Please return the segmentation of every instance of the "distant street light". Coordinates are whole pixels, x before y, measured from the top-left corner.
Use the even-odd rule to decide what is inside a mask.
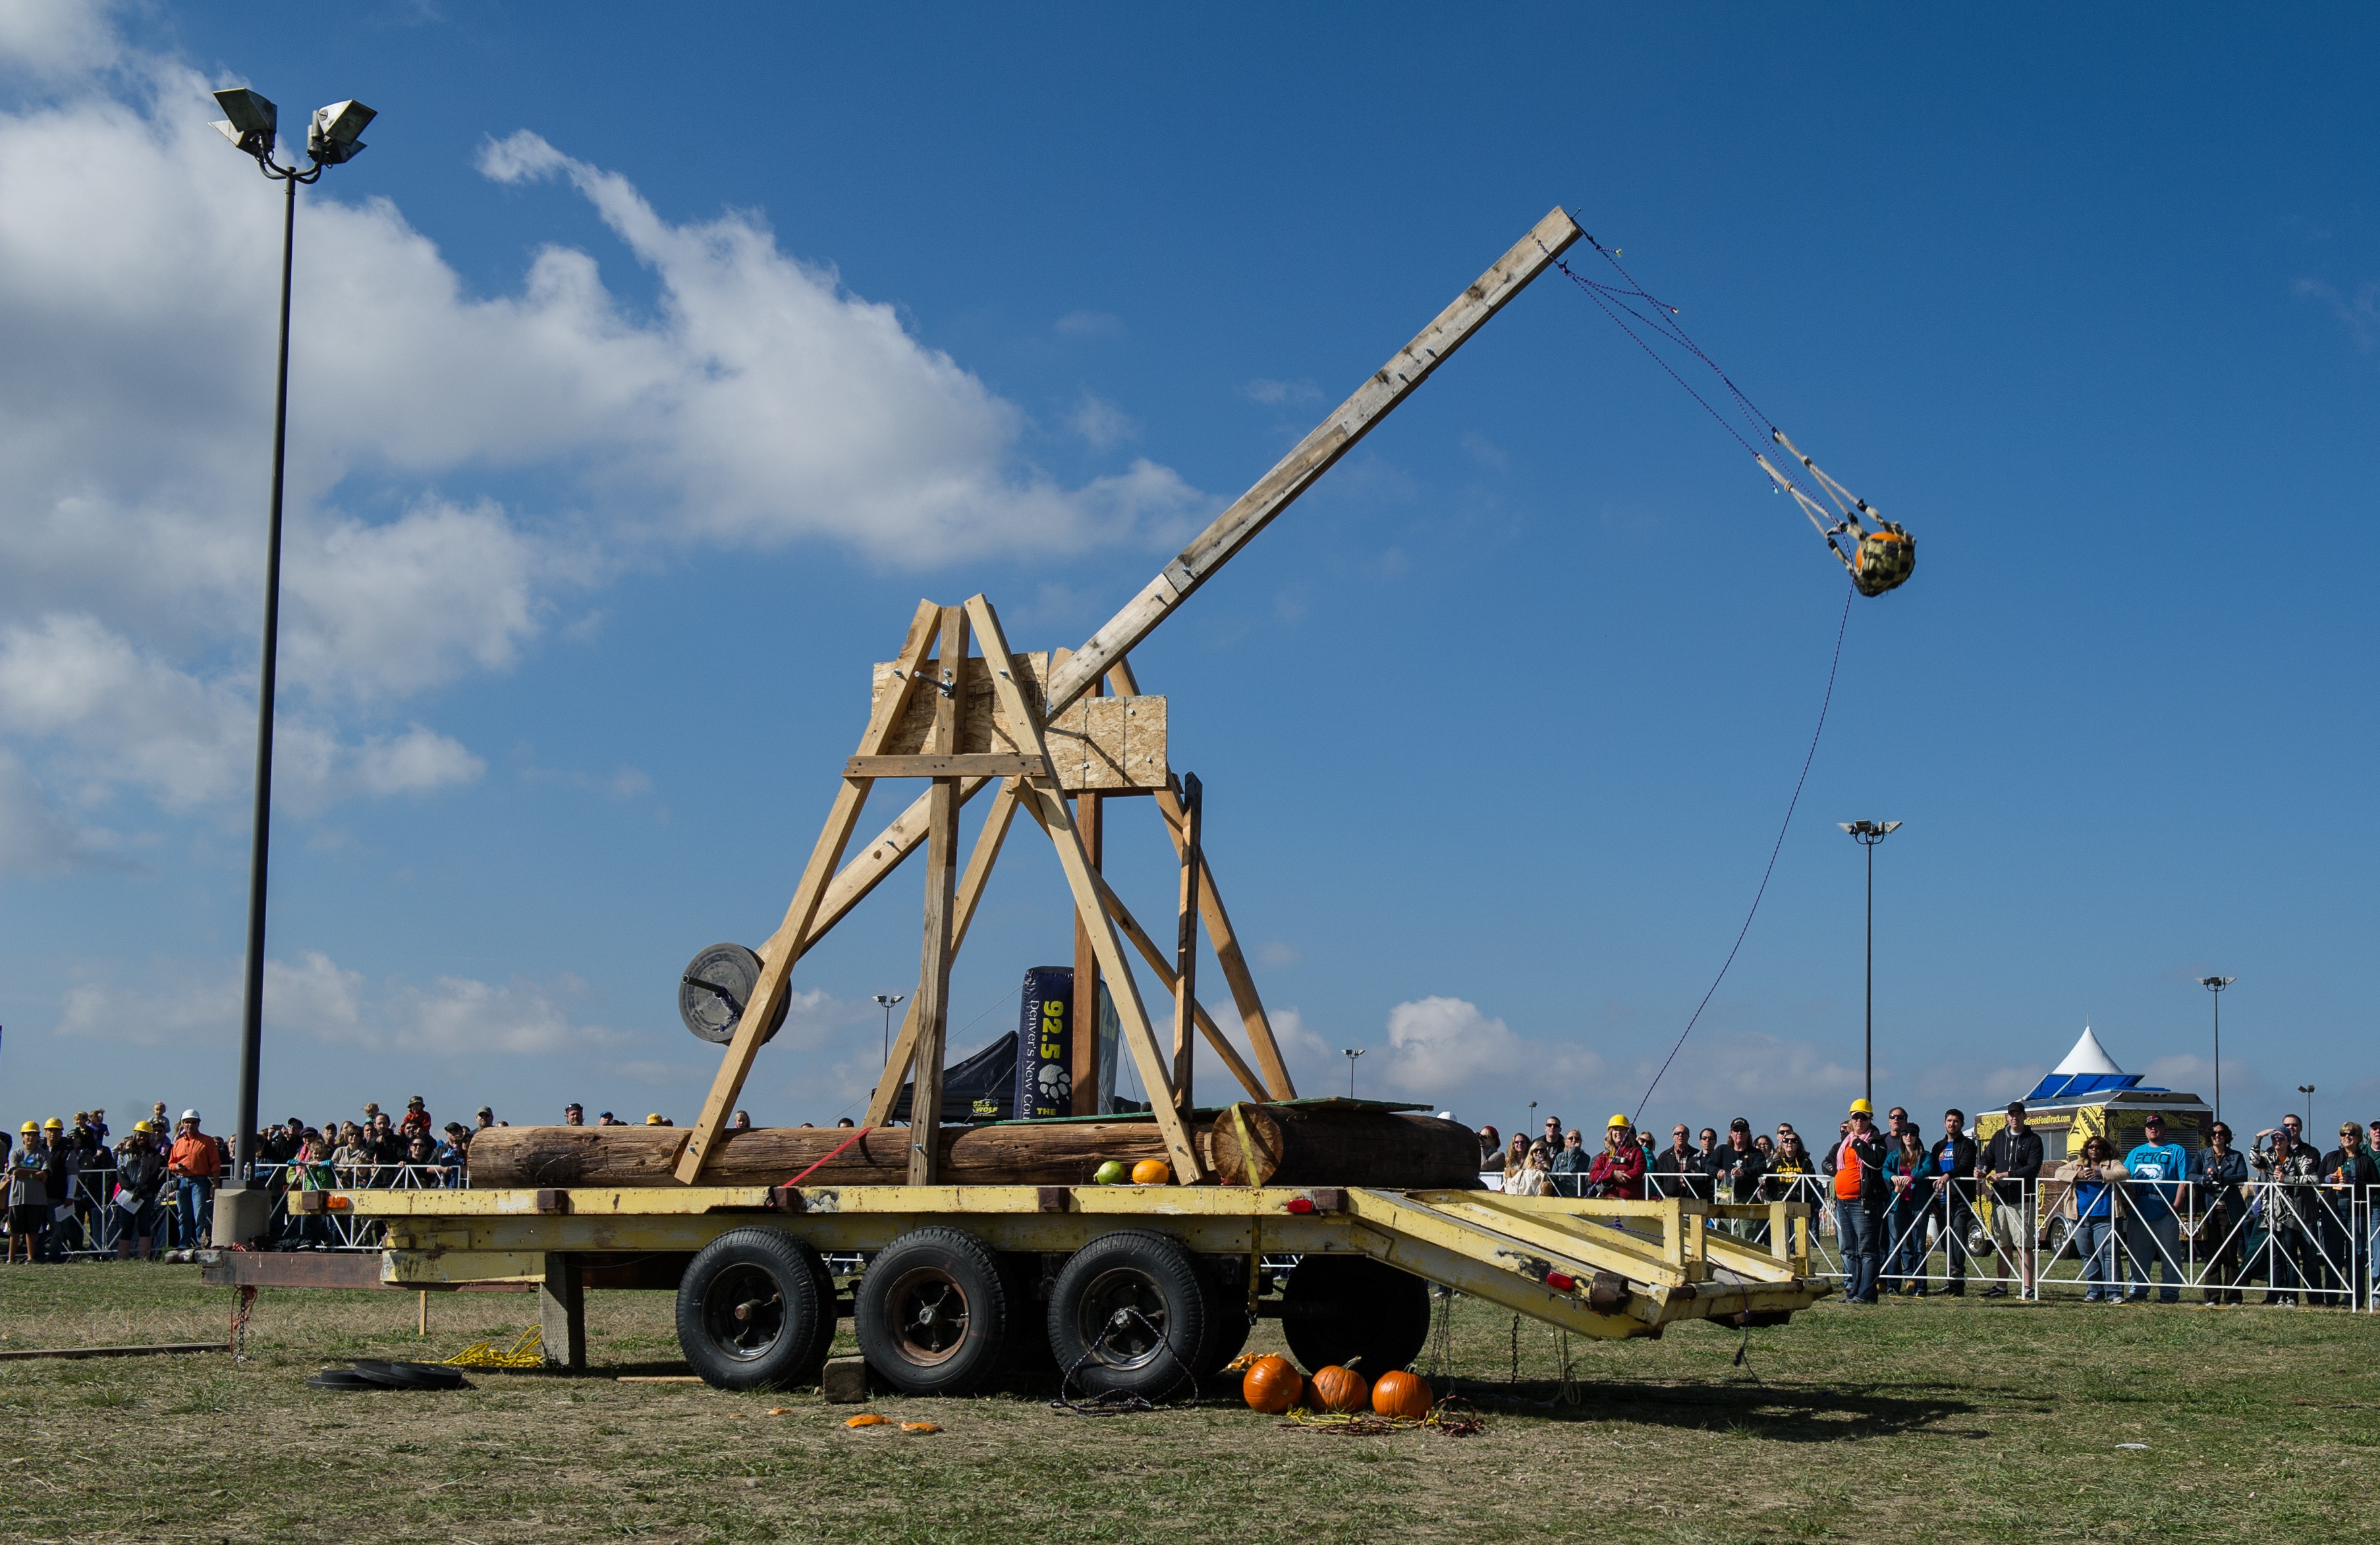
[[[1864,820],[1838,825],[1866,850],[1866,947],[1865,1029],[1864,1040],[1864,1096],[1873,1107],[1873,860],[1875,847],[1904,823],[1897,820],[1881,822]]]
[[[2215,1059],[2214,1088],[2214,1119],[2220,1123],[2220,1044],[2219,994],[2236,981],[2236,977],[2223,977],[2211,975],[2199,979],[2200,984],[2214,994],[2214,1054]]]
[[[884,1008],[884,1057],[889,1063],[889,1022],[891,1008],[906,999],[906,994],[893,995],[874,994],[874,1000]]]
[[[366,148],[358,136],[376,115],[373,110],[349,99],[316,111],[307,131],[308,169],[274,163],[278,109],[255,91],[239,87],[213,93],[226,117],[212,126],[285,189],[280,299],[278,359],[258,721],[249,899],[241,1036],[240,1086],[230,1183],[217,1199],[213,1239],[217,1245],[242,1245],[264,1234],[270,1222],[270,1193],[250,1184],[258,1107],[276,666],[285,442],[295,197],[298,185],[316,182],[327,167],[346,162]]]
[[[1350,1092],[1349,1096],[1352,1101],[1355,1096],[1355,1063],[1357,1058],[1366,1054],[1366,1049],[1349,1048],[1342,1048],[1343,1055],[1347,1057],[1350,1075]]]
[[[2309,1141],[2314,1141],[2312,1098],[2316,1087],[2313,1083],[2297,1086],[2299,1092],[2307,1097],[2304,1117],[2304,1132]]]

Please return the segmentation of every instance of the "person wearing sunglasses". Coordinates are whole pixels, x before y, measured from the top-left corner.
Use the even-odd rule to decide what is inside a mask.
[[[2351,1308],[2370,1308],[2370,1272],[2369,1243],[2355,1238],[2352,1221],[2357,1201],[2372,1197],[2374,1187],[2380,1187],[2380,1166],[2365,1146],[2363,1127],[2350,1120],[2338,1129],[2339,1147],[2324,1155],[2321,1165],[2325,1191],[2325,1232],[2329,1260],[2347,1269],[2346,1297]]]
[[[2209,1303],[2238,1305],[2242,1302],[2241,1285],[2245,1276],[2241,1249],[2248,1227],[2244,1189],[2250,1175],[2247,1158],[2233,1148],[2233,1134],[2226,1123],[2217,1122],[2211,1126],[2208,1147],[2196,1156],[2194,1178],[2203,1209],[2201,1234],[2208,1264],[2203,1275]]]

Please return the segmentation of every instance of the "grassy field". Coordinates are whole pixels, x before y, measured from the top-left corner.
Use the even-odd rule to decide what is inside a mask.
[[[437,1358],[534,1322],[528,1296],[457,1295],[433,1298],[429,1343],[417,1338],[412,1295],[265,1292],[245,1366],[219,1354],[98,1361],[0,1360],[0,1539],[76,1541],[625,1540],[1059,1541],[1611,1540],[2024,1539],[2348,1540],[2380,1535],[2380,1319],[2335,1311],[1946,1302],[1820,1307],[1784,1327],[1742,1334],[1691,1324],[1658,1343],[1572,1343],[1570,1402],[1554,1333],[1463,1301],[1454,1306],[1453,1370],[1491,1423],[1485,1436],[1342,1437],[1289,1429],[1225,1401],[1097,1420],[1051,1412],[1043,1393],[941,1402],[877,1401],[872,1408],[943,1426],[932,1436],[847,1430],[814,1393],[766,1398],[613,1377],[675,1370],[667,1294],[590,1294],[590,1376],[475,1373],[476,1390],[452,1394],[315,1393],[301,1382],[318,1366],[360,1356]],[[186,1267],[111,1264],[0,1270],[0,1347],[220,1339],[231,1297]]]

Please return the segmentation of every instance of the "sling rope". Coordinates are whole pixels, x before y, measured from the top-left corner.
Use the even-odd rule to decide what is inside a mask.
[[[1681,309],[1650,292],[1621,263],[1619,252],[1606,248],[1582,227],[1581,235],[1620,278],[1618,284],[1590,278],[1572,268],[1565,259],[1549,254],[1552,263],[1748,453],[1780,492],[1790,496],[1866,594],[1880,594],[1905,581],[1913,563],[1913,549],[1904,529],[1888,521],[1803,453],[1677,321]],[[1742,416],[1753,438],[1691,382],[1646,335],[1683,352],[1710,371],[1723,389],[1733,415]],[[1833,508],[1822,503],[1771,460],[1755,439],[1781,447],[1801,465]],[[1862,524],[1862,515],[1876,525],[1874,532]]]
[[[1730,970],[1760,908],[1823,734],[1840,667],[1840,653],[1850,613],[1852,592],[1847,588],[1819,715],[1803,763],[1752,904],[1725,960],[1646,1090],[1633,1116],[1639,1123],[1661,1078],[1665,1075]]]

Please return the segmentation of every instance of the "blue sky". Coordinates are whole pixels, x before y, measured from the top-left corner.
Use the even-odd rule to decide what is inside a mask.
[[[2344,7],[2238,22],[2215,8],[1675,15],[1570,8],[1118,14],[710,7],[698,20],[497,6],[309,22],[136,6],[90,13],[0,4],[0,340],[15,361],[0,402],[0,1101],[8,1117],[164,1101],[230,1114],[269,401],[276,194],[207,128],[209,88],[252,83],[285,115],[351,94],[381,109],[367,154],[302,196],[290,548],[264,1107],[312,1120],[421,1092],[436,1111],[549,1120],[563,1102],[691,1116],[712,1056],[675,1023],[674,978],[698,948],[772,929],[864,718],[867,665],[891,655],[916,599],[990,595],[1019,647],[1071,646],[1552,204],[1573,209],[1805,449],[1921,539],[1916,579],[1852,610],[1832,714],[1760,919],[1649,1117],[1821,1123],[1856,1090],[1860,1053],[1860,858],[1836,820],[1905,819],[1878,859],[1878,1093],[1968,1108],[2022,1091],[2092,1022],[2122,1065],[2204,1092],[2212,1076],[2203,973],[2227,973],[2224,1095],[2263,1123],[2304,1081],[2329,1114],[2380,1115],[2366,945],[2373,931],[2373,450],[2380,435],[2380,269],[2368,14]],[[1172,761],[1207,783],[1210,852],[1308,1088],[1344,1087],[1341,1047],[1367,1046],[1359,1085],[1509,1127],[1533,1098],[1578,1123],[1634,1107],[1738,928],[1808,743],[1841,603],[1841,572],[1729,439],[1557,274],[1529,291],[1135,656],[1143,684],[1172,698]],[[917,876],[904,872],[799,968],[795,1028],[763,1056],[747,1101],[761,1121],[832,1120],[872,1080],[877,993],[914,982]],[[1023,969],[1069,953],[1056,865],[1018,834],[956,972],[953,1050],[1004,1029]],[[1170,867],[1151,813],[1122,807],[1113,869],[1143,917],[1163,913]]]

